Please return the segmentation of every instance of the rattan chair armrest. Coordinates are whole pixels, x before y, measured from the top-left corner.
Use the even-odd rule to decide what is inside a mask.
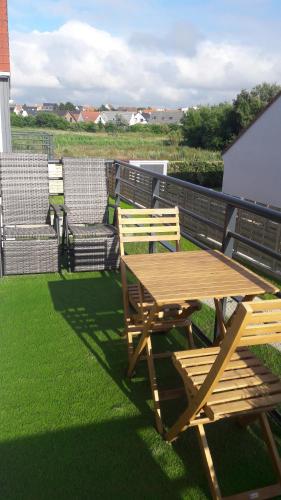
[[[53,210],[57,217],[61,215],[62,213],[62,209],[60,204],[58,204],[50,203],[50,208]]]
[[[66,214],[70,211],[66,205],[64,204],[60,204],[60,206],[59,204],[60,208],[64,214]]]

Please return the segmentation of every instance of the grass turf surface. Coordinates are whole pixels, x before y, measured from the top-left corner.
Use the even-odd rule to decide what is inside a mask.
[[[166,444],[154,429],[150,392],[145,363],[139,366],[136,377],[131,381],[125,380],[126,354],[125,342],[120,337],[123,322],[120,278],[118,273],[84,273],[72,275],[64,272],[63,276],[51,275],[3,278],[0,284],[1,381],[0,432],[0,484],[1,498],[8,500],[87,499],[91,498],[146,499],[164,498],[205,499],[210,497],[198,446],[193,429],[188,431],[172,446]],[[253,426],[250,430],[240,429],[233,421],[209,426],[207,431],[223,493],[228,494],[270,483],[275,479],[257,427]],[[155,340],[183,348],[184,344],[181,333],[173,332],[170,336]],[[164,414],[167,421],[173,421],[180,410],[179,403],[166,403]],[[158,368],[171,384],[170,367],[158,363]]]

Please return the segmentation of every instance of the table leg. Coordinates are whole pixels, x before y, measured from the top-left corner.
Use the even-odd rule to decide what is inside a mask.
[[[155,369],[153,356],[152,347],[151,336],[147,337],[146,349],[148,369],[152,395],[154,406],[155,418],[157,431],[161,434],[163,434],[164,430],[162,422],[161,412],[160,405],[160,400]]]
[[[153,306],[149,314],[145,320],[142,327],[143,329],[142,335],[136,348],[131,356],[129,360],[129,364],[127,374],[128,377],[131,377],[134,369],[140,356],[142,352],[145,348],[147,344],[147,340],[150,334],[149,331],[151,325],[155,315],[157,308],[156,306]]]

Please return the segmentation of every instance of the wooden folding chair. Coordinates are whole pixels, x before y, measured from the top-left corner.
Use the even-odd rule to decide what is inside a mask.
[[[281,469],[280,460],[267,417],[266,412],[281,403],[281,384],[279,378],[272,374],[247,347],[254,345],[281,342],[281,299],[256,302],[244,302],[239,304],[230,324],[227,328],[220,346],[173,353],[173,361],[183,380],[188,400],[188,407],[165,435],[166,441],[174,441],[180,433],[190,427],[195,426],[213,498],[218,500],[222,498],[211,455],[205,433],[204,424],[212,423],[217,420],[229,417],[241,417],[249,421],[249,416],[259,419],[272,462],[277,474],[278,482],[273,485],[229,497],[233,499],[259,499],[272,498],[281,494]]]
[[[183,302],[158,309],[152,322],[148,318],[154,305],[153,298],[141,284],[127,284],[126,264],[121,260],[121,273],[123,293],[125,329],[128,345],[128,351],[129,365],[134,353],[133,339],[143,333],[145,324],[146,328],[149,320],[149,332],[168,331],[175,327],[182,327],[186,330],[189,347],[194,347],[190,315],[201,307],[200,302],[196,301]],[[173,208],[149,209],[126,209],[118,208],[117,213],[121,256],[125,255],[124,244],[129,243],[152,242],[169,241],[174,242],[176,251],[180,250],[179,212],[177,207]],[[160,353],[153,356],[150,336],[147,337],[146,358],[148,363],[156,414],[157,427],[159,432],[163,431],[161,419],[153,358],[170,356],[172,353]],[[129,366],[128,377],[132,375],[132,371]]]
[[[175,251],[180,251],[180,241],[179,212],[177,207],[173,208],[157,209],[126,209],[118,208],[118,226],[120,242],[120,252],[122,257],[125,254],[124,245],[130,243],[170,241],[175,241]],[[126,323],[132,326],[132,333],[140,325],[148,314],[154,304],[153,299],[147,290],[139,284],[127,284],[126,269],[125,264],[121,261],[121,271],[123,291],[125,318]],[[157,313],[157,319],[151,326],[151,331],[167,331],[176,326],[186,327],[188,340],[191,347],[194,347],[190,320],[188,318],[195,310],[199,310],[201,306],[200,302],[196,301],[184,302],[167,307]],[[130,311],[130,306],[134,309]]]

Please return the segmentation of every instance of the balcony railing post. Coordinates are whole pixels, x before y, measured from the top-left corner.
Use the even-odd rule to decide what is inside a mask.
[[[158,198],[160,195],[160,180],[154,177],[153,176],[152,185],[152,189],[151,204],[151,208],[156,208],[159,206],[159,202]],[[157,249],[157,243],[155,242],[150,242],[149,245],[149,253],[155,253]]]
[[[117,208],[118,208],[120,204],[121,182],[121,167],[119,163],[118,162],[114,162],[115,170],[115,188],[114,192],[115,198],[115,207],[113,221],[113,225],[117,226]]]
[[[234,246],[234,239],[231,235],[231,233],[235,233],[237,217],[238,213],[237,208],[231,205],[227,204],[225,214],[224,226],[221,251],[228,257],[232,258],[233,254]],[[222,311],[224,319],[226,318],[227,298],[221,300]],[[219,332],[218,333],[218,328],[217,317],[215,322],[214,335],[215,340]]]
[[[237,216],[237,210],[234,206],[228,205],[226,207],[224,226],[223,236],[222,241],[222,252],[227,256],[232,258],[234,246],[234,238],[229,234],[235,232]]]

